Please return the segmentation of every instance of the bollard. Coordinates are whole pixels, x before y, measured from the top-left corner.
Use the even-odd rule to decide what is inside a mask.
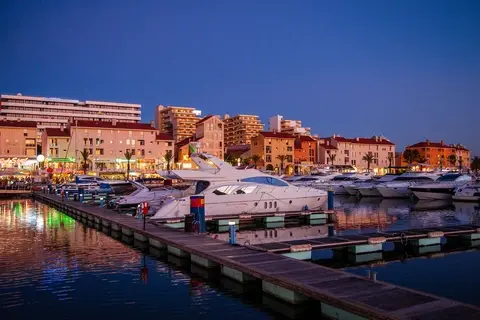
[[[199,229],[198,227],[198,232],[201,233],[205,233],[206,231],[205,215],[205,211],[204,196],[200,196],[196,195],[197,196],[190,196],[190,213],[195,215],[195,219],[198,223]]]
[[[332,189],[330,187],[328,190],[328,210],[333,210],[334,208],[334,193]]]
[[[328,226],[328,236],[331,237],[336,236],[336,233],[335,228],[332,224],[331,226]]]
[[[229,241],[230,245],[235,245],[236,243],[236,225],[235,221],[229,221]]]
[[[141,205],[139,205],[141,204],[137,205],[136,214],[138,219],[140,220],[141,218],[141,214],[142,210],[141,209]]]

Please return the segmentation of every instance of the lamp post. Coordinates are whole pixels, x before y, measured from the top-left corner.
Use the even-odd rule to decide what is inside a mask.
[[[40,153],[37,157],[37,161],[40,169],[43,169],[43,162],[45,161],[45,157],[41,154]]]

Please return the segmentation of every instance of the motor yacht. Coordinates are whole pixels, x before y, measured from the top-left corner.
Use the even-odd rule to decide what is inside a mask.
[[[407,172],[395,178],[395,179],[390,182],[381,183],[376,186],[377,191],[385,198],[406,198],[411,196],[411,192],[409,188],[412,186],[419,185],[427,183],[431,183],[437,180],[441,175],[440,173],[413,172],[412,172]]]
[[[170,186],[166,186],[154,188],[151,189],[137,182],[131,182],[137,189],[130,194],[122,196],[120,198],[113,200],[112,207],[119,209],[136,207],[139,204],[143,202],[148,202],[150,206],[157,205],[161,204],[164,200],[171,197],[176,198],[182,197],[188,194],[189,190],[181,190]]]
[[[355,186],[356,190],[355,190],[360,196],[365,197],[382,197],[381,193],[376,189],[377,185],[393,181],[397,178],[399,177],[399,175],[389,174],[388,174],[376,179],[372,179],[371,181],[360,182]]]
[[[326,183],[331,180],[337,176],[341,175],[341,173],[334,172],[332,173],[322,173],[311,175],[306,176],[302,176],[290,181],[286,181],[296,186],[311,187],[315,186],[317,184],[322,184]]]
[[[201,170],[175,170],[171,172],[183,180],[193,181],[194,195],[204,195],[205,211],[206,215],[225,215],[271,213],[280,212],[296,212],[308,209],[313,210],[321,209],[327,198],[327,192],[313,188],[294,186],[285,181],[261,172],[255,169],[237,170],[227,163],[210,155],[203,154],[199,156],[215,168],[212,170],[200,165]],[[190,213],[190,197],[186,196],[176,199],[168,198],[151,219],[158,219],[182,217]]]
[[[458,201],[469,201],[480,202],[480,181],[477,181],[471,184],[459,187],[455,190],[455,194],[452,197],[453,200]]]
[[[360,174],[354,173],[344,173],[346,174],[339,175],[324,183],[312,185],[316,188],[322,190],[327,190],[332,189],[336,195],[349,195],[345,187],[353,184],[357,181],[366,181],[372,178],[372,173],[364,173]]]
[[[451,199],[455,192],[455,188],[465,185],[470,182],[474,181],[474,179],[471,175],[467,174],[457,173],[449,173],[444,175],[439,178],[433,183],[412,186],[409,188],[416,197],[421,200],[446,200]]]

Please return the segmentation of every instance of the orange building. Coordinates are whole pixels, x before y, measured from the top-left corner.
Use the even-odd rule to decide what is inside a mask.
[[[425,164],[432,167],[457,167],[461,165],[463,167],[470,167],[470,161],[471,155],[469,150],[460,144],[445,144],[443,140],[439,142],[433,142],[427,139],[426,141],[420,142],[406,147],[406,150],[417,150],[421,156],[425,159]],[[449,159],[453,154],[456,160],[455,163],[450,162]],[[402,159],[402,165],[407,165],[406,159]]]
[[[295,136],[286,133],[276,132],[260,132],[258,136],[252,138],[251,153],[253,155],[257,155],[261,156],[263,164],[256,166],[260,169],[264,169],[279,172],[281,167],[281,162],[278,156],[285,156],[285,160],[283,162],[283,173],[288,174],[292,174],[294,170],[293,166],[294,152],[294,146]]]
[[[294,150],[294,155],[295,171],[299,173],[308,173],[311,167],[316,163],[318,151],[317,144],[317,140],[310,136],[301,135],[295,139]]]

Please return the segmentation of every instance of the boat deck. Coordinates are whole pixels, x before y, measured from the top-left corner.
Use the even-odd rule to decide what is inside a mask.
[[[145,230],[142,230],[143,222],[132,217],[121,215],[107,209],[71,201],[62,201],[57,195],[35,194],[35,198],[55,207],[78,219],[98,223],[103,226],[108,225],[113,229],[114,225],[120,226],[123,234],[131,233],[135,238],[141,234],[152,245],[153,240],[165,245],[169,253],[176,253],[185,258],[189,258],[192,263],[198,263],[199,259],[210,262],[223,271],[229,269],[235,274],[243,275],[246,280],[261,281],[264,291],[279,298],[295,300],[293,304],[308,299],[319,300],[322,314],[333,319],[406,319],[433,319],[437,320],[457,318],[465,320],[480,319],[480,308],[429,294],[378,281],[372,280],[307,262],[297,260],[273,253],[240,246],[232,246],[226,243],[201,234],[189,234],[164,226],[147,223]]]

